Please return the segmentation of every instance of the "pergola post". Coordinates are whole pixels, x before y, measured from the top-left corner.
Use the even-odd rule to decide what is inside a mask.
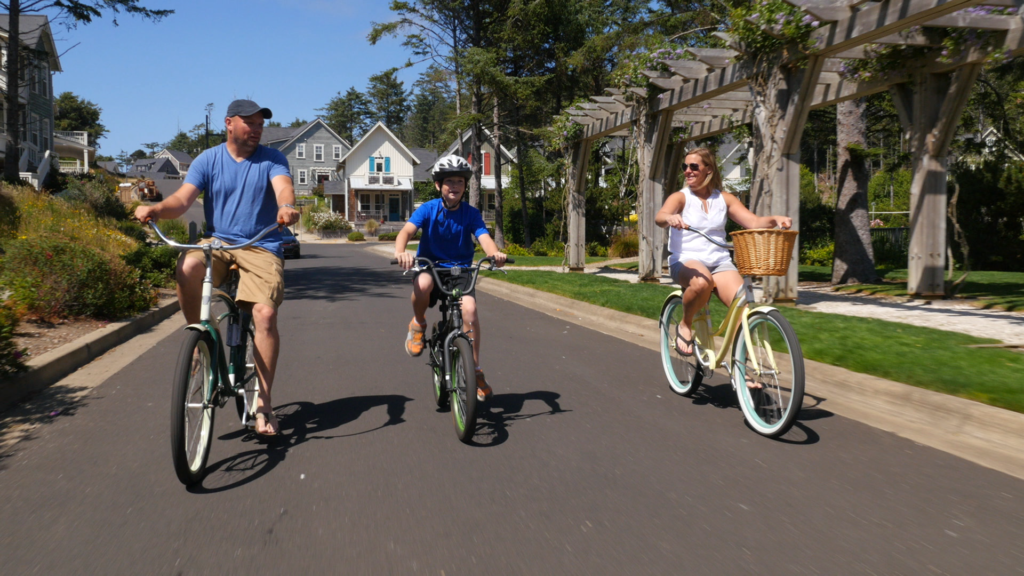
[[[666,176],[666,155],[671,137],[673,111],[667,111],[652,115],[647,124],[642,143],[643,151],[640,159],[639,184],[641,191],[641,197],[638,227],[639,249],[638,276],[641,282],[660,282],[662,269],[661,262],[662,249],[664,244],[664,231],[655,224],[655,216],[663,201]]]
[[[585,222],[585,202],[586,178],[591,152],[591,140],[584,138],[575,143],[572,150],[571,163],[568,179],[565,184],[565,191],[569,194],[568,205],[568,242],[567,246],[568,266],[570,270],[582,272],[585,266],[586,251]]]
[[[915,72],[910,82],[894,86],[891,90],[909,144],[912,160],[912,180],[910,194],[910,242],[908,258],[908,279],[907,292],[912,295],[928,297],[945,296],[944,274],[946,250],[947,186],[947,155],[957,124],[981,70],[981,64],[972,64],[948,73]]]
[[[800,140],[813,100],[814,93],[825,59],[817,56],[810,56],[801,68],[783,67],[772,73],[780,75],[769,82],[769,86],[779,88],[768,92],[777,100],[772,104],[779,115],[773,126],[769,123],[762,124],[761,136],[767,140],[763,144],[771,154],[778,156],[767,163],[771,173],[765,175],[770,195],[770,202],[750,200],[756,206],[758,215],[777,214],[789,216],[793,221],[791,230],[800,230],[799,197],[800,173]],[[764,297],[773,301],[793,302],[797,298],[799,243],[794,248],[787,275],[764,278]],[[770,117],[770,112],[762,112],[760,118]],[[755,93],[755,118],[759,117],[756,109],[758,105]]]

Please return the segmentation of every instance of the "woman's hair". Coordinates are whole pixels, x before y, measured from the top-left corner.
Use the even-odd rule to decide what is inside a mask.
[[[709,167],[711,171],[702,186],[710,186],[711,190],[723,190],[723,184],[714,154],[708,148],[697,148],[686,152],[684,158],[691,155],[696,155],[700,157],[702,164]]]

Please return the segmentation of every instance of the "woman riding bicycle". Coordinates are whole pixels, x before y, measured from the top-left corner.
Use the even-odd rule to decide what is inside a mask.
[[[728,250],[715,245],[697,234],[686,230],[691,226],[724,243],[726,239],[725,227],[726,216],[744,228],[790,228],[793,220],[785,215],[757,216],[744,206],[740,200],[730,193],[722,191],[722,182],[713,153],[704,147],[688,151],[685,158],[684,171],[686,186],[668,197],[655,218],[658,227],[669,227],[669,265],[672,279],[684,289],[683,298],[684,314],[676,339],[676,346],[680,354],[689,355],[693,353],[693,337],[692,324],[694,316],[708,301],[713,289],[724,304],[729,305],[743,284],[742,278],[732,261]]]

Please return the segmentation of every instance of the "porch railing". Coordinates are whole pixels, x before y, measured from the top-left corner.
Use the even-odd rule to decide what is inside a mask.
[[[59,160],[59,169],[61,173],[68,174],[84,174],[88,172],[88,167],[82,166],[80,162],[63,160]]]
[[[54,134],[67,140],[76,142],[88,147],[88,141],[87,139],[88,133],[84,131],[54,131]]]

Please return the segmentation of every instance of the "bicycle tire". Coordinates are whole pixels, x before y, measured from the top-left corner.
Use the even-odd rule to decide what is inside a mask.
[[[438,330],[438,324],[436,323],[432,326],[430,338],[427,340],[428,352],[431,356],[431,368],[433,380],[433,395],[436,406],[440,409],[444,409],[449,406],[450,398],[446,387],[441,348],[443,341],[443,337]]]
[[[190,331],[180,351],[172,392],[171,419],[171,441],[172,459],[177,477],[184,485],[192,485],[204,479],[212,434],[216,400],[203,407],[209,389],[213,384],[213,371],[217,369],[213,364],[211,351],[214,346],[212,338],[206,332]]]
[[[242,335],[245,348],[245,362],[242,376],[244,384],[241,394],[235,397],[236,410],[239,418],[243,425],[254,427],[257,396],[259,391],[259,379],[255,364],[254,324],[250,316],[249,325],[243,329]],[[249,408],[249,414],[245,417],[246,404]]]
[[[748,318],[754,354],[749,352],[742,330],[738,330],[734,342],[733,365],[732,376],[740,407],[748,424],[758,433],[770,438],[775,438],[783,435],[790,430],[798,415],[802,404],[804,392],[804,361],[799,341],[789,322],[776,310],[754,311]],[[757,375],[750,356],[755,357],[762,368],[761,374]],[[761,388],[750,388],[748,381],[760,383]]]
[[[683,356],[676,350],[675,341],[677,327],[683,316],[683,303],[681,297],[675,296],[666,303],[660,321],[661,347],[661,355],[663,367],[671,389],[676,393],[685,397],[691,396],[698,390],[703,379],[703,370],[695,354],[688,356]]]
[[[472,352],[472,346],[466,338],[456,338],[450,351],[451,359],[451,379],[452,383],[451,398],[452,414],[457,436],[460,441],[468,443],[475,433],[476,423],[476,407],[477,403],[475,369]]]

